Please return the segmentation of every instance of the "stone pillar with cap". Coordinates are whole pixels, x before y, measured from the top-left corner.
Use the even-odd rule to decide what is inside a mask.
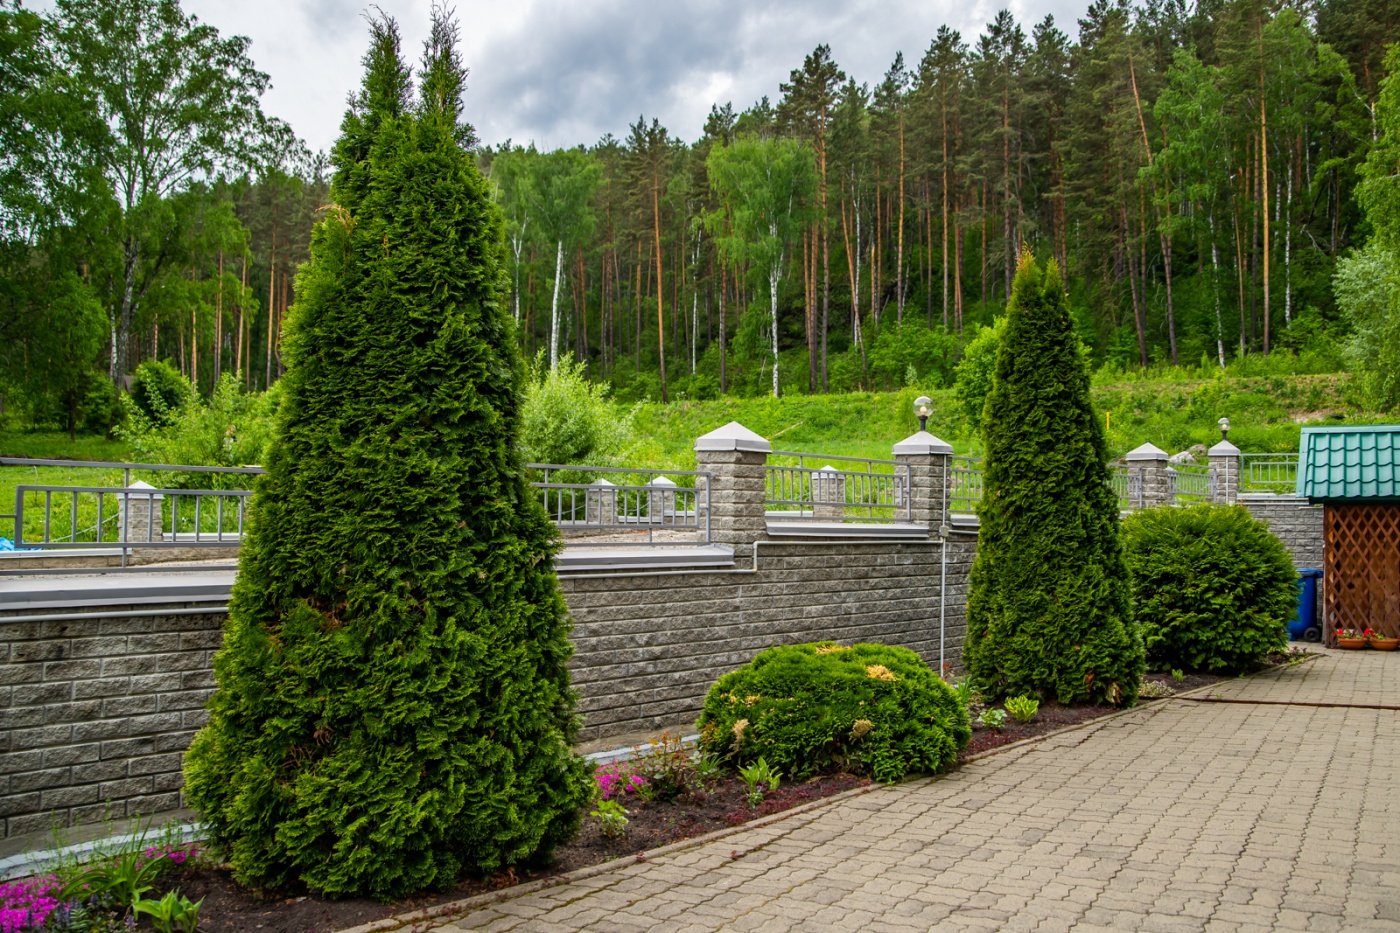
[[[1128,464],[1130,483],[1130,508],[1139,509],[1171,504],[1174,498],[1174,491],[1168,455],[1164,450],[1149,443],[1145,443],[1127,454],[1125,458]]]
[[[940,536],[948,522],[948,511],[950,464],[953,449],[951,445],[926,431],[922,430],[893,445],[893,456],[898,463],[907,468],[908,488],[902,491],[908,502],[908,521],[928,528],[931,535]],[[896,475],[896,482],[902,482],[902,477]]]
[[[649,520],[652,524],[675,525],[676,512],[677,484],[666,476],[657,476],[648,483],[648,512]]]
[[[163,538],[163,495],[152,491],[156,488],[145,482],[137,480],[127,487],[128,491],[120,494],[119,515],[119,533],[121,542],[132,544],[161,542]]]
[[[845,510],[846,476],[827,464],[819,470],[812,471],[810,475],[813,503],[813,518],[820,521],[840,522],[844,520]]]
[[[586,524],[592,526],[608,526],[617,523],[617,494],[615,484],[604,478],[590,485],[586,493]]]
[[[710,473],[707,493],[700,487],[706,482],[704,477],[697,478],[697,505],[702,531],[708,523],[711,542],[732,546],[736,557],[751,556],[754,542],[767,537],[765,509],[767,460],[772,448],[770,442],[737,422],[731,422],[698,438],[695,444],[697,471]]]
[[[1242,453],[1238,447],[1223,439],[1208,450],[1211,501],[1218,504],[1236,504],[1240,490],[1242,461]]]

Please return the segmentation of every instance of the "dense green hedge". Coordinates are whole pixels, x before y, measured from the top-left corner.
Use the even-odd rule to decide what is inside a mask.
[[[1123,522],[1123,535],[1137,620],[1142,630],[1149,664],[1158,669],[1179,669],[1235,673],[1251,668],[1271,652],[1287,648],[1287,622],[1297,605],[1296,572],[1282,542],[1242,507],[1203,505],[1189,508],[1160,508],[1138,511]]]
[[[708,692],[698,723],[701,751],[738,766],[763,758],[786,779],[802,779],[814,774],[844,770],[892,783],[911,773],[933,773],[952,767],[971,734],[968,715],[951,690],[913,650],[877,644],[840,645],[825,642],[771,648],[760,653],[747,665],[721,677]]]

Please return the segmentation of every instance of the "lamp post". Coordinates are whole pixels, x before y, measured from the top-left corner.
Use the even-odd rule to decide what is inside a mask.
[[[914,409],[919,421],[919,429],[921,432],[925,431],[927,422],[932,410],[932,400],[926,396],[920,396],[914,400]]]
[[[1230,428],[1230,422],[1228,417],[1221,417],[1217,423],[1221,432],[1222,441],[1228,440],[1227,439],[1228,432]]]

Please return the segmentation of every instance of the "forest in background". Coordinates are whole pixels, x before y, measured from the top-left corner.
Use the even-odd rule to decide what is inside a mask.
[[[846,74],[822,44],[767,97],[742,109],[716,102],[700,139],[688,143],[643,115],[622,136],[548,153],[508,142],[473,146],[506,215],[511,304],[524,350],[552,365],[570,354],[623,400],[950,387],[965,347],[1004,307],[1018,252],[1025,247],[1063,267],[1079,332],[1095,365],[1125,371],[1164,365],[1223,367],[1266,354],[1280,371],[1379,370],[1400,344],[1392,243],[1387,245],[1384,190],[1400,167],[1384,99],[1386,46],[1400,37],[1400,9],[1385,0],[1146,0],[1140,4],[1093,0],[1071,34],[1051,19],[1021,24],[1003,10],[975,39],[941,28],[916,59],[901,56],[872,84]],[[46,17],[1,0],[0,259],[0,374],[7,408],[28,422],[102,431],[120,414],[113,395],[142,360],[168,360],[208,396],[222,377],[257,392],[278,378],[280,330],[318,211],[327,207],[328,155],[312,153],[257,105],[266,84],[241,37],[223,38],[167,0],[60,0]],[[1394,384],[1377,377],[1373,405],[1395,406]]]

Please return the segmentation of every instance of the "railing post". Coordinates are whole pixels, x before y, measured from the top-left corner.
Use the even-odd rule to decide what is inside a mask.
[[[615,524],[617,508],[615,484],[605,479],[601,479],[591,485],[587,492],[585,523],[590,526]]]
[[[737,422],[731,422],[699,438],[695,442],[697,470],[710,472],[709,514],[701,523],[708,521],[711,541],[732,546],[736,557],[751,556],[754,542],[766,538],[765,497],[765,472],[771,447],[770,442]],[[697,494],[697,508],[704,508],[703,500]]]
[[[142,491],[155,489],[150,484],[139,480],[128,485],[128,492],[120,494],[122,501],[119,511],[119,538],[123,545],[159,542],[163,540],[163,521],[162,516],[163,494]],[[98,535],[100,544],[100,528]]]
[[[648,483],[648,519],[651,524],[656,525],[674,524],[676,509],[676,483],[665,476],[656,476]]]
[[[813,516],[815,520],[838,522],[845,521],[846,476],[828,464],[819,470],[811,472],[810,478],[813,500]]]
[[[1174,492],[1167,452],[1147,442],[1125,456],[1129,468],[1131,497],[1130,506],[1136,509],[1172,504]]]
[[[1226,440],[1222,440],[1208,450],[1211,502],[1219,504],[1236,504],[1241,483],[1242,454],[1239,448]]]
[[[893,458],[908,469],[909,485],[907,492],[909,506],[909,521],[928,528],[932,536],[939,537],[948,521],[948,511],[950,468],[953,449],[949,444],[926,431],[920,431],[893,445]]]

